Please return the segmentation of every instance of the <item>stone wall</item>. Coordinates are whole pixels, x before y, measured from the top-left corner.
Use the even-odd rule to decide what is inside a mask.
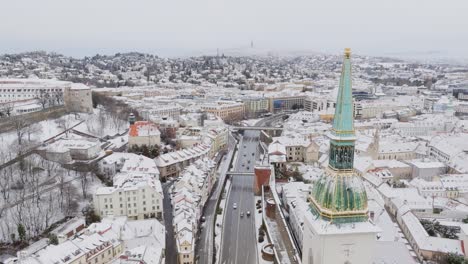
[[[36,123],[48,119],[53,119],[61,117],[67,113],[65,106],[61,105],[62,106],[51,107],[38,112],[34,112],[16,116],[0,119],[0,133],[9,131],[14,130],[14,119],[19,118],[26,120],[27,123],[30,124]]]

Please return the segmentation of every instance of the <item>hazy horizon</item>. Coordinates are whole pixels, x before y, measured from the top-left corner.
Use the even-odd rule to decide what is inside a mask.
[[[378,3],[371,0],[351,1],[329,1],[325,3],[313,3],[301,0],[291,3],[261,0],[253,2],[244,0],[234,1],[211,0],[189,1],[137,1],[109,0],[72,2],[56,0],[2,2],[4,12],[0,18],[0,32],[2,36],[0,54],[41,50],[60,53],[69,56],[78,57],[134,51],[154,54],[163,57],[180,57],[205,54],[227,53],[249,47],[252,40],[256,49],[290,52],[305,51],[337,54],[345,47],[351,47],[356,54],[391,57],[414,56],[464,59],[468,58],[468,33],[468,21],[464,13],[468,8],[468,2],[460,0],[446,2],[434,0],[395,1]]]

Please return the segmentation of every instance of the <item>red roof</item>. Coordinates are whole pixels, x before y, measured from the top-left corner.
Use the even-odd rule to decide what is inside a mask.
[[[157,129],[157,127],[155,124],[148,121],[137,121],[132,125],[130,126],[129,135],[133,137],[135,136],[139,136],[139,132],[138,134],[139,128],[146,126],[152,126]]]

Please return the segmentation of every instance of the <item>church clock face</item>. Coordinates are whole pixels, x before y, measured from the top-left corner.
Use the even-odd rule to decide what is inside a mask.
[[[349,243],[347,244],[341,244],[341,252],[347,261],[346,260],[345,264],[349,264],[352,263],[347,260],[351,259],[354,253],[354,243]]]

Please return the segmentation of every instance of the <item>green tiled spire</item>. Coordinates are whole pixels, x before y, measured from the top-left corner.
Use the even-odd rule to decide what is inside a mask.
[[[340,80],[335,112],[333,123],[333,128],[332,132],[335,136],[340,137],[354,137],[354,111],[352,93],[351,70],[351,60],[350,62],[351,53],[350,49],[345,49],[345,53]]]
[[[310,208],[313,214],[333,223],[344,223],[366,221],[368,217],[367,199],[366,192],[360,177],[356,175],[353,165],[354,157],[354,144],[355,140],[354,125],[352,92],[351,79],[351,64],[350,59],[351,53],[350,49],[345,49],[345,54],[340,81],[333,126],[330,137],[329,167],[324,175],[315,183],[311,197],[311,203]]]

